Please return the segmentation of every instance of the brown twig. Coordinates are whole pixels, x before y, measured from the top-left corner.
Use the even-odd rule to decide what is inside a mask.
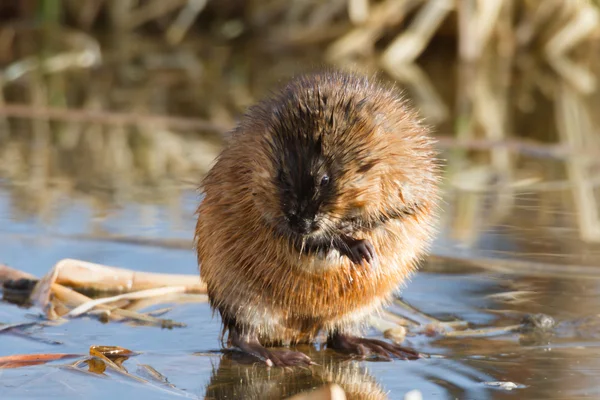
[[[176,117],[107,111],[83,110],[48,107],[37,107],[19,104],[8,104],[0,107],[0,115],[10,117],[21,118],[48,119],[73,122],[88,122],[113,125],[140,125],[144,124],[159,125],[181,131],[208,131],[222,134],[228,131],[231,127],[196,118]],[[457,140],[454,136],[446,134],[435,137],[440,148],[461,148],[473,150],[487,150],[503,147],[515,152],[541,158],[563,159],[572,154],[582,156],[595,154],[594,150],[573,149],[561,144],[555,144],[536,142],[531,140],[513,139],[497,140],[477,139]]]
[[[15,269],[3,264],[0,264],[0,285],[7,281],[11,280],[28,279],[33,279],[33,280],[37,279],[35,276],[26,272]]]
[[[460,148],[472,150],[489,150],[494,148],[503,147],[515,152],[524,154],[540,158],[563,159],[570,154],[576,154],[581,155],[584,150],[578,151],[568,148],[562,144],[553,144],[537,142],[529,140],[517,139],[492,140],[484,139],[468,139],[460,140],[448,135],[441,135],[436,137],[439,147],[444,148]],[[592,155],[591,150],[588,154]]]
[[[85,110],[45,107],[40,107],[18,104],[5,104],[0,109],[0,115],[17,118],[40,119],[48,119],[75,122],[89,122],[113,125],[160,125],[174,129],[185,131],[208,131],[220,133],[227,131],[229,127],[222,126],[211,122],[195,118],[176,117],[105,111]]]

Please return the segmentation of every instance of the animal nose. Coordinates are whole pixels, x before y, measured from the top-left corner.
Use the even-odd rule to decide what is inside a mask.
[[[299,217],[299,216],[293,214],[289,216],[289,218],[291,227],[299,233],[304,234],[311,233],[314,229],[314,222],[312,219]]]

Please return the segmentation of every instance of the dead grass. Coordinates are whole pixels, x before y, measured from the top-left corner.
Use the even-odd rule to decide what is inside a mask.
[[[491,225],[512,215],[518,193],[543,187],[548,197],[567,191],[578,214],[577,227],[582,240],[599,242],[598,191],[592,178],[598,167],[594,156],[576,157],[556,168],[565,170],[565,179],[519,168],[527,148],[569,149],[570,154],[594,154],[600,143],[593,138],[599,122],[593,112],[596,98],[600,27],[598,3],[589,1],[445,0],[350,0],[242,1],[228,2],[140,0],[39,1],[26,6],[15,0],[2,4],[6,23],[0,29],[0,106],[0,176],[12,183],[15,213],[46,215],[62,195],[85,197],[103,212],[95,200],[131,197],[132,187],[142,187],[132,200],[173,202],[182,192],[177,187],[160,192],[166,181],[194,188],[218,152],[221,142],[220,131],[232,126],[240,113],[291,73],[323,63],[382,74],[405,87],[429,123],[443,128],[445,144],[452,147],[447,164],[447,192],[455,193],[456,213],[449,222],[455,235],[468,243],[481,224],[479,214],[488,212]],[[514,146],[525,132],[514,132],[515,114],[527,114],[540,105],[540,96],[554,106],[552,130],[541,129],[532,146]],[[449,53],[443,78],[435,80],[423,61],[442,46],[456,46],[455,54]],[[476,192],[490,192],[484,197],[464,188],[476,175]],[[473,151],[478,143],[492,143],[487,148]],[[191,128],[201,135],[182,134]],[[452,84],[452,96],[443,93]]]

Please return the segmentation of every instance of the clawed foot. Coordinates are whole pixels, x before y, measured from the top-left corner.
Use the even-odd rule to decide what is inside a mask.
[[[243,337],[235,332],[231,332],[231,338],[232,344],[242,351],[255,357],[261,360],[268,366],[288,367],[295,366],[306,366],[314,364],[308,356],[300,352],[289,350],[274,350],[268,349],[261,345],[257,339],[248,337]]]
[[[328,347],[332,348],[339,351],[356,355],[362,358],[365,358],[370,355],[376,355],[386,360],[390,360],[392,355],[404,360],[413,360],[423,358],[423,355],[413,350],[398,345],[375,339],[370,339],[335,333],[328,338]]]
[[[363,259],[370,265],[374,265],[376,261],[377,256],[374,248],[370,242],[366,240],[362,239],[355,239],[347,236],[344,240],[346,247],[343,252],[353,263],[358,265],[362,264]]]

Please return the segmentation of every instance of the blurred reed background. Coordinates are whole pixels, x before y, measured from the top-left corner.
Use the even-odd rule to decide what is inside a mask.
[[[600,97],[597,90],[600,67],[600,1],[560,0],[85,0],[1,0],[0,5],[0,181],[9,188],[15,215],[51,218],[64,196],[86,199],[97,212],[124,201],[175,204],[183,191],[195,188],[221,146],[223,134],[248,106],[293,74],[329,65],[379,74],[403,87],[438,134],[447,163],[445,226],[447,236],[466,245],[476,240],[482,228],[515,222],[574,230],[573,238],[590,243],[600,242],[599,182],[600,133]],[[173,206],[173,218],[181,218],[181,210]]]

